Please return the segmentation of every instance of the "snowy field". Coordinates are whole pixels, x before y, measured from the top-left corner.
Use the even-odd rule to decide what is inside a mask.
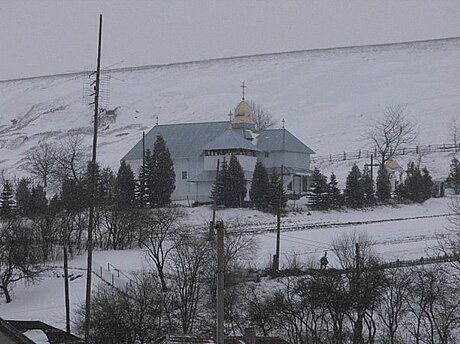
[[[289,212],[282,220],[281,249],[281,266],[287,266],[294,257],[302,264],[317,264],[324,251],[328,251],[332,268],[337,265],[331,246],[331,241],[345,233],[367,233],[374,242],[377,253],[386,261],[394,261],[398,259],[413,259],[436,254],[439,241],[448,233],[451,198],[430,199],[423,204],[405,205],[394,207],[378,207],[371,211],[317,212]],[[62,274],[62,269],[55,269],[46,273],[38,284],[28,286],[18,284],[13,293],[13,301],[9,304],[0,304],[0,316],[9,319],[28,319],[41,320],[61,328],[65,328],[64,288]],[[252,231],[257,248],[252,257],[247,257],[245,263],[260,267],[268,267],[275,250],[276,234],[272,231],[276,226],[276,218],[272,215],[246,209],[242,210],[218,210],[217,217],[229,225],[244,218],[249,221],[246,230]],[[122,274],[118,278],[118,273],[114,271],[114,267],[127,274],[143,267],[149,267],[143,250],[127,250],[123,251],[94,251],[94,260],[96,269],[102,268],[106,279],[110,280],[112,272],[116,281],[123,285],[127,280]],[[73,310],[84,301],[86,254],[75,257],[69,264],[72,274],[82,276],[70,282],[71,303]],[[203,232],[205,225],[211,218],[211,208],[204,206],[196,208],[185,208],[189,214],[187,221],[198,232]],[[93,276],[94,286],[104,282]],[[369,222],[364,224],[342,225],[342,223]],[[62,262],[56,262],[50,265],[62,266]],[[107,271],[107,264],[111,263],[111,272]],[[300,229],[308,225],[309,229]],[[314,226],[325,226],[318,229]]]

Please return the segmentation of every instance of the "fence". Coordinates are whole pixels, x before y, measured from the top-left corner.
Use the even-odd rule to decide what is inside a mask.
[[[106,266],[103,266],[93,260],[92,267],[92,271],[95,275],[108,284],[122,291],[126,291],[133,284],[133,280],[129,276],[119,269],[112,264],[108,262]]]
[[[369,159],[372,153],[376,157],[378,157],[378,153],[376,148],[373,150],[362,150],[345,152],[338,154],[334,154],[318,156],[313,156],[311,159],[311,163],[314,164],[326,163],[327,162],[331,163],[349,160]],[[395,155],[396,156],[419,154],[425,154],[439,152],[456,152],[460,150],[460,145],[448,144],[443,143],[441,144],[420,145],[413,147],[409,147],[401,148],[396,150]]]

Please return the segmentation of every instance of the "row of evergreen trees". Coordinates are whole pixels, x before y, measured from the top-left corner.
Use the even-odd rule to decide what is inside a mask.
[[[332,172],[329,183],[326,178],[316,167],[312,176],[312,181],[308,195],[310,207],[314,210],[319,210],[338,209],[344,206],[352,208],[360,208],[373,206],[378,203],[384,204],[389,201],[393,197],[391,189],[390,178],[386,168],[381,166],[378,171],[377,179],[375,184],[367,166],[362,171],[354,164],[347,177],[345,189],[342,193],[338,187],[336,176]],[[433,181],[427,169],[421,169],[413,163],[410,163],[406,172],[406,177],[402,183],[397,184],[394,194],[398,200],[406,200],[420,203],[430,198],[433,194]]]
[[[211,198],[215,201],[218,206],[229,207],[242,207],[250,204],[257,209],[264,211],[269,211],[273,212],[277,209],[279,204],[282,208],[286,206],[287,199],[280,176],[275,171],[269,176],[267,171],[262,162],[258,161],[256,162],[251,185],[249,192],[250,203],[243,202],[247,194],[246,181],[243,170],[236,156],[232,155],[228,164],[226,160],[222,161],[216,181],[213,186],[211,193]]]

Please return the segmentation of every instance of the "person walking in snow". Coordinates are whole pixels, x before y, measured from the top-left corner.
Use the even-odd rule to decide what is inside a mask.
[[[320,270],[325,270],[328,264],[327,251],[325,252],[323,257],[321,257],[320,262]]]

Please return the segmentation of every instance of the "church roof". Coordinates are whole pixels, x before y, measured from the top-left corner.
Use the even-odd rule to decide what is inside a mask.
[[[152,150],[155,141],[158,135],[162,136],[172,156],[176,158],[184,158],[192,156],[200,156],[203,146],[228,130],[229,124],[227,120],[220,122],[211,122],[189,123],[158,125],[152,128],[145,136],[145,149]],[[137,160],[142,159],[142,138],[123,158],[123,160]]]
[[[228,129],[228,130],[222,133],[217,137],[213,140],[209,142],[202,147],[202,150],[212,150],[235,149],[243,149],[253,151],[260,151],[255,145],[251,143],[243,137],[244,131],[240,131],[240,133],[235,130]]]
[[[310,154],[315,154],[315,152],[306,145],[287,130],[285,129],[267,129],[260,133],[257,139],[257,147],[262,151],[281,151],[296,152]],[[283,131],[284,133],[284,140],[283,137]]]

